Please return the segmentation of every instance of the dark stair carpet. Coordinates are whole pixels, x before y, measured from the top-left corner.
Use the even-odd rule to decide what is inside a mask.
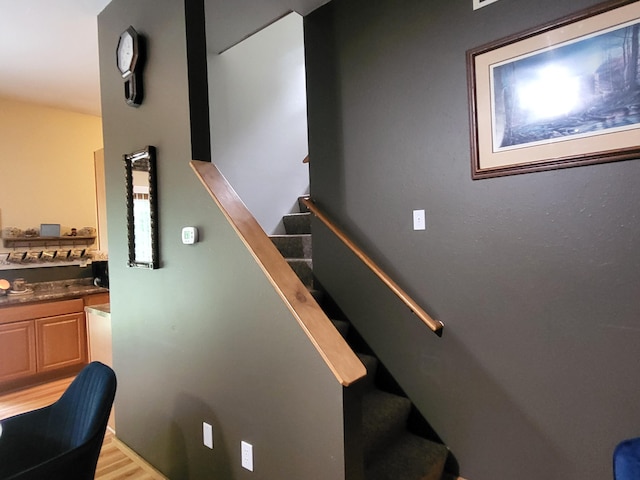
[[[307,212],[304,213],[294,213],[286,215],[283,218],[284,227],[287,234],[311,234],[310,219],[310,214]]]
[[[380,369],[378,360],[362,342],[340,311],[339,307],[320,289],[316,288],[312,271],[311,224],[310,214],[299,198],[300,213],[292,213],[283,217],[286,235],[276,235],[271,237],[273,242],[328,316],[341,334],[357,352],[363,350],[368,353],[357,353],[367,370],[367,377],[361,381],[363,390],[362,405],[362,438],[365,480],[442,480],[447,477],[442,473],[449,450],[446,446],[410,432],[408,426],[412,411],[411,401],[405,396],[378,387],[381,378],[389,373],[384,369]]]
[[[440,480],[444,477],[443,470],[447,453],[446,447],[413,434],[408,433],[400,437],[370,465],[366,467],[365,476],[366,480],[398,480],[403,479]]]
[[[311,234],[307,233],[305,234],[300,234],[274,235],[270,237],[278,249],[285,258],[302,258],[311,259]]]

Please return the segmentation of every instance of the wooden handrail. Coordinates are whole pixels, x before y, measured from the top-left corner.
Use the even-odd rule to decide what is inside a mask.
[[[404,304],[434,332],[441,337],[444,325],[441,321],[435,320],[426,312],[403,290],[369,257],[338,227],[319,208],[310,198],[304,198],[303,202],[315,216],[337,236],[367,267],[391,290],[395,293]]]
[[[215,165],[209,162],[191,161],[190,165],[217,205],[254,258],[337,379],[345,387],[366,376],[366,369],[360,360],[346,342],[277,249],[273,243]]]

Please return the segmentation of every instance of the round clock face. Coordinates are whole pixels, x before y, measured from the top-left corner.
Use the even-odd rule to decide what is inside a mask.
[[[130,31],[125,31],[121,36],[118,44],[117,53],[117,66],[123,75],[131,72],[132,63],[134,55],[134,41]]]

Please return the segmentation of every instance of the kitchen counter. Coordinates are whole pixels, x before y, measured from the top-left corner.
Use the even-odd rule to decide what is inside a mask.
[[[85,307],[85,312],[89,313],[94,314],[101,317],[110,318],[110,304],[101,304],[90,306]]]
[[[33,293],[12,295],[8,294],[0,297],[0,308],[4,306],[23,304],[54,300],[80,298],[90,295],[110,292],[107,288],[94,286],[90,277],[85,279],[79,279],[27,284],[27,288],[33,290]]]

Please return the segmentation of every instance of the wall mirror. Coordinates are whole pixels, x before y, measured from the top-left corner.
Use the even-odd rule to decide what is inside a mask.
[[[152,146],[148,146],[143,149],[123,156],[126,170],[127,219],[128,235],[129,267],[155,269],[159,267],[158,251],[157,218],[156,148]]]

